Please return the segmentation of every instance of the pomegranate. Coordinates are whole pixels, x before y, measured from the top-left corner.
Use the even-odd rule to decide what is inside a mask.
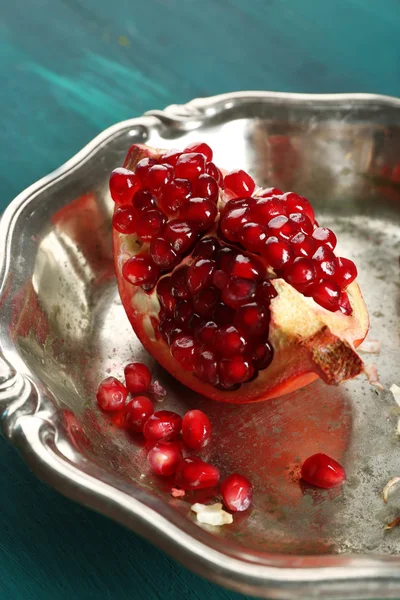
[[[365,367],[354,349],[365,337],[369,327],[368,314],[356,280],[357,271],[353,261],[335,255],[336,237],[332,231],[317,224],[312,207],[307,199],[293,192],[284,193],[276,188],[261,190],[244,170],[224,175],[212,161],[212,150],[205,143],[197,143],[182,152],[157,150],[136,144],[129,149],[124,166],[111,176],[110,189],[118,214],[113,227],[114,253],[120,296],[135,332],[149,353],[175,377],[192,389],[216,400],[240,403],[260,401],[293,391],[320,377],[328,384],[337,384],[362,372]]]
[[[302,466],[301,472],[301,476],[304,481],[310,484],[321,488],[328,489],[341,484],[346,480],[346,476],[344,468],[336,461],[323,453],[318,453],[305,460]]]
[[[234,473],[225,478],[221,484],[220,489],[224,504],[227,508],[233,512],[238,512],[245,511],[250,505],[252,501],[253,491],[253,486],[247,478],[240,474]]]

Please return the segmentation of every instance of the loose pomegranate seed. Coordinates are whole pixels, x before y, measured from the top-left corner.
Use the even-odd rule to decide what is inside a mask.
[[[312,261],[307,258],[299,257],[290,265],[285,268],[284,275],[285,279],[294,287],[300,291],[306,286],[315,282],[317,274],[315,267]]]
[[[339,302],[341,291],[339,285],[332,281],[322,280],[316,287],[313,295],[313,299],[319,304],[326,309],[330,311],[335,312],[339,307]]]
[[[153,158],[146,158],[148,157],[142,159],[137,163],[136,168],[136,174],[139,178],[144,188],[149,188],[149,172],[152,166],[157,164],[157,160]]]
[[[217,208],[214,201],[204,198],[191,198],[182,208],[180,212],[180,216],[193,224],[201,230],[208,229],[214,222],[217,215]]]
[[[203,288],[207,286],[211,283],[213,274],[215,270],[215,262],[211,260],[207,259],[200,258],[192,263],[187,272],[187,283],[189,290],[191,294],[195,294]]]
[[[305,460],[302,466],[301,472],[301,476],[303,480],[312,485],[326,489],[342,484],[346,479],[345,471],[339,463],[325,454],[318,453]]]
[[[290,244],[293,250],[296,257],[299,256],[312,257],[316,250],[316,244],[315,240],[311,237],[301,232],[299,232],[291,239]]]
[[[206,161],[204,155],[200,153],[190,153],[186,154],[182,154],[178,159],[175,166],[175,174],[177,178],[183,178],[188,180],[193,181],[201,174],[205,173]]]
[[[116,168],[111,174],[109,182],[110,194],[115,203],[119,205],[128,204],[131,202],[133,197],[137,190],[139,190],[141,186],[141,182],[138,176],[128,169],[122,168]]]
[[[228,274],[221,270],[218,270],[214,271],[212,280],[215,287],[219,289],[219,290],[223,290],[227,285],[229,280],[229,278]]]
[[[147,420],[154,412],[154,408],[152,403],[148,397],[144,396],[137,396],[130,401],[125,407],[125,423],[127,428],[135,432],[143,432],[144,425]]]
[[[222,291],[221,297],[223,302],[230,307],[236,309],[243,305],[248,303],[255,298],[257,290],[257,286],[255,282],[249,279],[237,278],[233,278],[228,281],[227,286]]]
[[[220,489],[224,504],[231,512],[241,512],[247,510],[252,501],[253,491],[253,486],[247,478],[240,474],[234,473],[225,478],[221,484]]]
[[[274,196],[280,196],[283,194],[282,190],[279,189],[275,187],[270,187],[272,188],[267,188],[262,191],[262,193],[260,193],[259,197],[264,198],[266,198]]]
[[[178,256],[171,246],[169,242],[163,237],[159,236],[152,239],[150,245],[150,254],[153,261],[156,265],[163,269],[168,269],[174,266],[178,261]]]
[[[336,247],[337,241],[335,234],[329,229],[321,227],[317,227],[312,234],[312,238],[316,241],[318,247],[323,245],[326,246],[332,250]]]
[[[355,265],[351,260],[341,257],[337,258],[337,266],[338,266],[335,278],[338,284],[343,288],[347,287],[351,283],[356,279],[357,275],[357,269]]]
[[[123,277],[130,283],[133,285],[138,286],[145,284],[151,284],[155,285],[159,272],[158,268],[147,254],[133,256],[124,263],[122,270]]]
[[[134,362],[129,364],[125,366],[124,372],[126,384],[127,389],[134,394],[139,394],[145,392],[149,389],[151,382],[152,375],[150,371],[147,366],[143,364],[138,362]]]
[[[199,143],[194,143],[186,147],[184,151],[186,153],[200,153],[204,155],[206,159],[207,163],[208,162],[212,161],[213,156],[213,152],[211,148],[205,143],[197,142]]]
[[[352,313],[352,309],[348,296],[346,292],[342,292],[339,301],[339,308],[342,313],[346,315],[351,315]]]
[[[265,269],[261,262],[254,257],[250,257],[243,254],[239,253],[234,257],[230,271],[230,276],[245,279],[250,279],[256,281],[261,280],[265,275]]]
[[[97,401],[101,409],[105,411],[115,411],[120,410],[124,407],[128,392],[126,388],[119,380],[114,377],[108,377],[99,384],[96,395]]]
[[[320,246],[317,250],[312,257],[317,273],[317,279],[323,278],[328,279],[334,278],[338,267],[337,259],[332,251],[328,247],[324,246]]]
[[[176,484],[181,488],[185,490],[192,490],[209,488],[214,487],[219,483],[220,475],[218,468],[210,464],[203,461],[197,457],[188,457],[181,460],[176,471]]]
[[[245,352],[247,345],[247,341],[240,331],[232,325],[229,326],[224,326],[218,329],[215,340],[215,345],[216,349],[222,356],[227,357],[239,354],[243,354]]]
[[[311,235],[314,229],[313,223],[310,220],[306,214],[298,212],[296,213],[289,213],[289,222],[293,224],[293,225],[296,230],[308,235]]]
[[[263,224],[265,224],[275,217],[280,215],[283,216],[287,216],[287,208],[285,204],[281,199],[274,197],[270,198],[261,198],[257,199],[256,203],[251,207],[250,212],[251,218],[256,222]]]
[[[184,415],[182,422],[182,436],[185,443],[193,449],[199,450],[208,445],[211,439],[212,429],[210,421],[206,414],[200,410],[191,410]]]
[[[167,312],[172,313],[174,310],[176,303],[176,298],[173,297],[171,289],[171,278],[164,277],[166,278],[161,279],[157,285],[157,294],[160,302]]]
[[[189,300],[181,300],[177,302],[174,311],[174,317],[177,323],[183,326],[187,326],[190,318],[193,314],[194,310],[193,307],[193,303]]]
[[[160,162],[169,164],[173,166],[175,166],[177,161],[181,155],[182,153],[181,151],[174,149],[172,149],[165,153],[160,157]]]
[[[132,206],[119,206],[113,215],[112,220],[112,227],[121,233],[126,234],[132,234],[136,233],[137,218],[135,214],[134,210]]]
[[[193,186],[193,196],[198,197],[209,199],[213,202],[217,202],[219,193],[218,185],[216,180],[211,176],[207,174],[202,174],[194,181]]]
[[[237,170],[227,174],[224,178],[224,186],[226,191],[232,195],[236,197],[250,195],[254,192],[255,188],[255,183],[253,179],[243,170]]]
[[[248,207],[240,207],[229,211],[223,216],[221,221],[220,226],[221,231],[225,238],[232,241],[236,241],[245,224],[249,221],[250,215]]]
[[[307,199],[296,194],[292,192],[284,193],[282,197],[286,203],[288,212],[289,213],[304,213],[310,220],[313,225],[315,218],[314,211],[311,205]]]
[[[148,418],[144,425],[143,432],[144,435],[147,440],[154,441],[163,439],[164,440],[170,439],[175,437],[181,432],[182,421],[181,416],[174,412],[165,410],[157,411]]]
[[[234,325],[239,329],[246,333],[246,335],[255,336],[264,335],[265,337],[268,332],[270,314],[269,316],[269,311],[266,307],[258,305],[257,303],[251,303],[242,306],[237,310],[234,319]]]
[[[187,285],[186,280],[188,268],[186,265],[177,269],[172,273],[171,278],[171,292],[174,298],[187,299],[191,296]]]
[[[177,442],[160,441],[151,449],[147,457],[148,462],[152,471],[156,474],[162,476],[170,476],[174,474],[180,461],[182,460],[182,454],[180,446]]]
[[[223,177],[221,172],[215,164],[211,162],[209,162],[206,167],[206,173],[214,178],[217,182],[220,187],[223,187]]]
[[[263,247],[267,236],[267,232],[266,228],[262,225],[257,223],[250,223],[245,224],[242,229],[239,233],[239,240],[247,250],[254,252],[260,252],[262,247]]]
[[[202,343],[212,347],[214,343],[216,334],[218,327],[216,323],[212,321],[207,321],[197,330],[196,334],[196,338]]]
[[[195,360],[196,350],[196,343],[195,339],[191,336],[187,335],[178,335],[174,340],[171,345],[170,350],[172,355],[175,359],[181,366],[185,370],[189,371],[193,371],[195,366],[194,364]]]
[[[159,200],[160,206],[167,214],[173,214],[179,211],[189,200],[192,194],[192,186],[189,180],[176,178],[165,186],[164,187],[159,195]]]
[[[267,368],[271,364],[273,357],[273,349],[270,343],[268,342],[261,343],[256,346],[253,352],[252,357],[253,363],[256,368],[260,370]]]
[[[234,357],[222,359],[219,363],[219,371],[220,379],[222,383],[229,386],[231,385],[244,383],[250,379],[255,371],[250,361],[244,357],[236,356]]]
[[[199,378],[200,379],[212,385],[217,385],[219,380],[218,375],[218,366],[216,357],[214,353],[208,350],[202,350],[198,355],[196,362],[196,373]]]
[[[261,302],[264,303],[269,304],[271,299],[275,298],[278,294],[273,285],[270,281],[266,280],[264,280],[260,285],[258,288],[258,292]]]
[[[146,212],[157,208],[156,201],[155,197],[152,194],[149,189],[142,189],[137,192],[134,196],[133,201],[133,206],[139,215]]]
[[[192,253],[192,258],[197,258],[210,259],[214,257],[217,250],[219,248],[219,244],[215,238],[204,238],[197,244]]]
[[[197,313],[204,317],[210,317],[213,315],[214,309],[220,297],[219,291],[215,287],[211,286],[199,291],[193,298],[193,304],[195,309]]]
[[[270,266],[276,270],[280,270],[292,262],[294,255],[292,248],[288,242],[281,240],[274,236],[268,238],[264,246],[261,251],[262,254],[265,258]]]
[[[233,309],[222,302],[218,302],[215,306],[212,317],[214,321],[220,325],[227,325],[232,323],[235,313]]]
[[[160,211],[156,210],[150,210],[140,216],[137,220],[137,234],[139,238],[143,241],[148,241],[161,230],[165,222],[165,217]]]
[[[168,240],[174,251],[178,254],[183,254],[189,249],[196,239],[196,230],[191,224],[184,220],[178,220],[170,221],[166,226],[164,232],[164,237]]]

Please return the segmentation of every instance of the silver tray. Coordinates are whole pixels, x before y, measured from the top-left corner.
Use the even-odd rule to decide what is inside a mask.
[[[244,166],[261,183],[295,190],[311,198],[321,221],[339,234],[341,253],[354,259],[359,266],[360,281],[371,315],[371,337],[382,341],[381,354],[365,360],[376,361],[383,384],[400,383],[398,258],[400,249],[400,99],[361,94],[320,96],[251,92],[195,100],[184,106],[173,106],[116,125],[105,131],[62,167],[21,193],[7,209],[0,223],[0,352],[0,404],[4,435],[16,446],[34,471],[62,493],[109,516],[144,536],[198,573],[230,588],[267,598],[400,598],[400,528],[386,533],[382,527],[400,512],[399,494],[393,493],[385,506],[379,494],[386,481],[400,472],[399,443],[396,433],[398,409],[389,391],[378,393],[362,378],[333,389],[319,381],[296,393],[263,404],[241,407],[214,403],[191,393],[153,363],[133,334],[118,297],[113,270],[110,229],[111,203],[107,187],[109,172],[121,162],[129,145],[138,141],[165,148],[185,146],[189,141],[201,139],[213,145],[216,162],[227,169]],[[168,486],[149,473],[140,439],[128,438],[115,421],[106,420],[95,408],[94,397],[98,381],[110,372],[120,376],[124,363],[133,357],[150,363],[169,394],[164,406],[183,412],[189,407],[203,407],[214,423],[215,437],[207,458],[218,463],[223,472],[238,470],[248,475],[256,487],[253,510],[234,518],[234,525],[218,529],[197,526],[189,510],[192,498],[173,499]],[[344,463],[349,477],[344,488],[328,492],[302,487],[297,480],[300,461],[318,450],[334,456]],[[206,493],[195,498],[210,501]]]

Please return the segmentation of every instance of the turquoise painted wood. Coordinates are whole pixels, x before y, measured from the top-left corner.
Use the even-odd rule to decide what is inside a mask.
[[[0,177],[1,185],[0,210],[22,189],[60,165],[100,131],[115,122],[173,103],[181,103],[195,97],[242,89],[263,89],[304,92],[373,92],[400,96],[400,5],[398,0],[336,0],[332,2],[285,0],[112,0],[18,0],[0,3]],[[110,521],[64,499],[35,478],[10,446],[0,439],[1,486],[0,491],[0,599],[5,600],[96,599],[174,600],[179,598],[231,600],[243,597],[201,580],[139,538]]]

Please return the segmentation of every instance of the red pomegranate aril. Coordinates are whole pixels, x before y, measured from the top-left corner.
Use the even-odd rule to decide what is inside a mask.
[[[217,181],[218,185],[222,187],[223,189],[223,177],[221,172],[215,164],[211,162],[209,162],[206,166],[206,173],[211,176]]]
[[[231,241],[236,241],[242,229],[244,224],[248,222],[250,217],[249,209],[245,207],[240,207],[229,211],[223,216],[220,225],[221,231],[225,238]]]
[[[150,399],[146,396],[135,396],[125,407],[125,424],[128,429],[135,432],[143,432],[144,425],[147,420],[154,412],[154,406]]]
[[[181,151],[174,149],[172,149],[161,155],[160,159],[160,163],[169,164],[173,166],[174,167],[175,166],[177,161],[181,155],[182,153]]]
[[[268,198],[274,196],[281,196],[283,193],[283,191],[275,187],[271,187],[263,190],[259,195],[259,197],[264,198]]]
[[[270,316],[269,309],[254,302],[253,303],[242,305],[236,312],[234,319],[234,325],[248,336],[267,336]]]
[[[176,254],[183,254],[188,250],[195,241],[197,233],[195,229],[191,224],[184,220],[178,220],[170,221],[166,226],[163,234],[170,244]]]
[[[191,300],[179,300],[176,305],[174,311],[174,317],[177,323],[181,326],[187,326],[190,318],[194,312],[193,305]]]
[[[224,303],[231,308],[236,309],[243,305],[248,303],[255,298],[257,291],[257,286],[254,280],[241,278],[231,278],[228,282],[227,286],[222,290],[221,298]]]
[[[352,314],[352,308],[349,299],[348,295],[346,292],[342,291],[342,292],[339,299],[339,308],[342,313],[348,316]]]
[[[174,474],[180,461],[182,460],[182,453],[179,442],[158,441],[148,453],[147,459],[151,469],[156,475],[165,476],[170,476]]]
[[[337,269],[335,279],[339,285],[343,288],[345,288],[356,279],[357,275],[357,269],[355,264],[351,260],[341,257],[337,258]]]
[[[176,485],[182,489],[187,490],[193,490],[210,488],[214,487],[219,483],[220,475],[218,468],[210,464],[203,461],[197,457],[188,457],[181,460],[176,471]]]
[[[221,290],[225,288],[228,283],[229,279],[229,275],[223,271],[221,270],[216,270],[215,272],[214,270],[212,281],[214,286]]]
[[[185,148],[184,153],[200,153],[204,155],[207,162],[213,161],[212,160],[213,156],[213,152],[211,148],[206,143],[202,142],[198,142],[190,145]]]
[[[199,327],[196,333],[196,338],[202,343],[208,346],[212,347],[215,341],[215,338],[218,327],[214,321],[207,321]]]
[[[271,219],[268,223],[268,232],[269,236],[274,236],[282,239],[286,241],[290,240],[298,231],[299,229],[296,223],[292,221],[283,215],[278,215]]]
[[[219,328],[216,334],[215,343],[215,348],[222,356],[227,357],[245,353],[247,346],[247,341],[240,331],[232,325],[224,326]]]
[[[171,277],[171,293],[173,297],[183,299],[187,299],[191,296],[187,285],[186,280],[188,268],[187,266],[177,268],[172,274]]]
[[[265,242],[267,235],[267,230],[263,225],[256,223],[249,222],[244,225],[239,233],[239,240],[246,249],[252,252],[260,252]]]
[[[323,278],[328,279],[335,278],[336,273],[338,266],[337,259],[334,254],[330,249],[325,246],[320,246],[317,250],[312,257],[315,266],[317,271],[317,278],[319,279]]]
[[[143,433],[146,439],[150,441],[162,440],[166,440],[174,438],[180,433],[182,424],[182,419],[180,415],[172,411],[162,410],[156,412],[148,418],[144,425]]]
[[[160,302],[163,308],[169,313],[173,313],[177,300],[173,297],[171,289],[171,277],[165,277],[159,281],[157,285],[157,294]]]
[[[253,486],[247,478],[240,474],[235,473],[230,475],[222,481],[220,488],[221,493],[224,505],[232,512],[241,512],[247,510],[251,504],[253,495]]]
[[[121,233],[126,234],[132,234],[136,233],[137,223],[137,218],[134,210],[132,206],[119,206],[113,215],[112,220],[112,227]]]
[[[171,354],[180,365],[184,369],[188,371],[193,371],[195,366],[195,362],[196,350],[197,345],[195,340],[192,336],[186,335],[179,335],[173,341],[170,348]]]
[[[111,196],[115,203],[119,205],[130,204],[135,193],[141,186],[141,182],[138,176],[130,170],[123,168],[116,168],[111,174],[109,182],[109,187]]]
[[[234,259],[237,253],[231,248],[226,246],[221,248],[217,251],[216,258],[215,258],[218,269],[222,270],[227,273],[229,273],[231,269]]]
[[[317,246],[326,246],[332,250],[336,248],[337,240],[335,234],[330,229],[321,227],[317,227],[312,233],[312,237],[316,242]]]
[[[210,259],[214,257],[216,252],[219,248],[219,244],[215,238],[205,238],[198,242],[194,249],[192,253],[192,258],[197,258]]]
[[[220,211],[221,217],[225,216],[227,213],[240,208],[249,208],[255,204],[256,199],[249,197],[244,197],[240,198],[236,198],[228,200],[225,204],[220,207]]]
[[[140,394],[147,391],[150,387],[152,375],[148,367],[142,363],[139,362],[129,363],[129,364],[125,366],[124,372],[126,384],[127,389],[134,394]]]
[[[134,195],[132,203],[134,208],[139,215],[148,211],[153,210],[157,208],[156,199],[153,195],[150,190],[146,189],[141,189]]]
[[[324,308],[330,311],[335,312],[339,307],[339,302],[341,291],[339,285],[332,281],[322,280],[316,287],[313,295],[313,299],[320,305]]]
[[[230,358],[223,358],[219,363],[219,374],[221,383],[229,386],[231,385],[244,383],[250,379],[254,372],[254,368],[251,362],[244,357],[239,356],[235,356]]]
[[[195,370],[197,377],[203,381],[212,385],[217,385],[219,381],[218,374],[218,365],[215,354],[207,349],[203,349],[202,351],[198,353]]]
[[[303,286],[306,286],[315,282],[317,275],[316,269],[311,259],[299,257],[290,265],[285,268],[284,277],[288,283],[300,291]]]
[[[167,164],[163,165],[158,165],[158,164],[151,167],[148,172],[147,179],[149,188],[154,191],[159,191],[161,188],[172,181],[174,174],[174,170],[172,166]]]
[[[199,450],[208,445],[211,439],[212,429],[210,421],[206,414],[200,410],[193,409],[185,414],[182,421],[182,436],[185,443],[194,450]]]
[[[311,235],[314,229],[313,223],[310,220],[307,215],[303,213],[297,212],[299,213],[289,213],[289,222],[293,223],[296,230],[308,235]]]
[[[151,240],[154,236],[158,234],[162,228],[165,222],[165,217],[160,211],[156,210],[150,210],[140,216],[137,220],[137,234],[139,238],[143,241],[147,241]]]
[[[302,466],[301,472],[301,476],[304,481],[312,485],[325,489],[329,489],[343,483],[346,479],[346,474],[344,468],[335,460],[323,453],[318,453],[306,459]]]
[[[261,343],[256,346],[252,354],[252,358],[254,366],[259,370],[265,369],[271,364],[273,357],[273,349],[270,343],[268,342]]]
[[[191,294],[195,294],[202,289],[210,284],[212,280],[213,273],[215,270],[215,262],[211,260],[207,259],[200,258],[192,263],[189,268],[187,272],[187,285]]]
[[[301,232],[299,232],[291,239],[290,244],[297,258],[298,257],[303,256],[308,257],[312,257],[316,249],[316,244],[315,240],[311,237]]]
[[[153,261],[157,266],[164,270],[168,269],[174,266],[178,262],[178,257],[176,253],[173,249],[168,241],[163,237],[159,236],[152,239],[150,245],[150,254]]]
[[[224,177],[224,185],[226,192],[230,194],[235,197],[250,195],[254,192],[255,188],[255,183],[253,179],[243,170],[239,169],[228,174]]]
[[[136,174],[139,178],[141,182],[143,187],[146,188],[150,187],[149,184],[149,172],[152,166],[157,164],[157,159],[147,157],[142,159],[137,163],[136,168]]]
[[[160,332],[166,340],[170,346],[178,336],[185,335],[185,331],[183,327],[178,324],[175,319],[165,318],[160,322],[159,328]]]
[[[258,287],[258,291],[257,295],[260,299],[261,303],[268,305],[273,298],[277,297],[278,294],[272,283],[268,280],[264,280]]]
[[[281,199],[274,197],[270,198],[260,198],[256,200],[255,204],[251,206],[250,213],[250,218],[256,222],[265,225],[272,219],[277,216],[287,216],[287,208],[285,204]]]
[[[194,181],[193,186],[193,196],[198,197],[204,198],[208,199],[213,202],[217,202],[219,194],[219,190],[217,182],[213,177],[205,173],[201,175]]]
[[[256,281],[261,280],[265,275],[265,269],[262,263],[254,257],[250,257],[242,253],[238,253],[234,258],[230,270],[230,275],[234,277],[246,279],[250,279]]]
[[[314,224],[315,218],[314,211],[311,205],[307,199],[292,192],[289,192],[282,195],[282,199],[283,198],[287,206],[288,214],[293,213],[304,213],[310,220],[312,224]]]
[[[185,154],[182,154],[178,159],[175,166],[175,174],[177,178],[182,178],[187,179],[193,182],[198,176],[205,172],[206,163],[205,156],[200,153],[189,153]]]
[[[105,411],[116,411],[120,410],[124,407],[128,392],[127,388],[117,379],[114,377],[108,377],[99,384],[96,395],[97,401],[101,409]]]
[[[210,317],[213,315],[214,309],[216,305],[219,300],[220,296],[219,290],[212,286],[209,286],[201,290],[193,296],[193,305],[197,313],[204,317]]]
[[[227,325],[232,323],[234,316],[235,312],[232,308],[228,306],[223,302],[218,302],[215,306],[212,317],[215,322],[219,325]]]
[[[138,286],[145,284],[155,284],[159,273],[159,268],[154,264],[149,255],[144,254],[142,255],[136,255],[128,259],[124,264],[122,270],[123,277],[130,283],[133,285]]]
[[[199,315],[200,314],[194,313],[193,313],[188,322],[188,327],[191,332],[195,333],[204,323],[204,318]]]
[[[276,270],[280,270],[291,263],[294,257],[294,254],[292,248],[289,243],[274,236],[270,236],[267,240],[261,252],[271,267]]]
[[[180,212],[180,217],[190,222],[201,230],[208,229],[214,222],[218,212],[216,204],[211,200],[204,198],[191,198],[182,208]]]
[[[190,181],[186,179],[179,179],[177,178],[164,186],[159,196],[159,202],[160,206],[166,213],[171,214],[177,213],[189,200],[192,194],[192,186]]]

